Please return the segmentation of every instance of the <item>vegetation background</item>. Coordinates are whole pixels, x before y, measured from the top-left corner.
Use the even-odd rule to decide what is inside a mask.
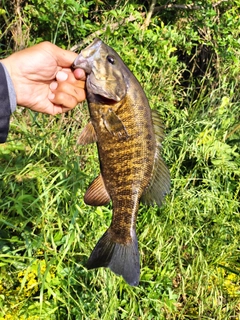
[[[172,183],[171,192],[162,208],[141,206],[137,223],[141,260],[141,279],[139,287],[130,287],[122,279],[105,269],[87,271],[84,265],[92,249],[111,221],[111,206],[93,208],[84,204],[83,195],[88,185],[99,172],[96,146],[81,147],[76,145],[77,137],[88,119],[86,102],[69,114],[53,117],[34,113],[19,107],[12,117],[10,134],[7,142],[0,147],[0,319],[51,319],[240,319],[240,214],[239,210],[240,144],[240,92],[239,88],[240,72],[240,1],[229,0],[183,1],[140,1],[21,0],[0,0],[0,53],[1,59],[15,51],[47,39],[62,47],[79,51],[96,37],[100,37],[117,51],[142,84],[152,108],[159,110],[167,128],[163,155],[171,171]]]

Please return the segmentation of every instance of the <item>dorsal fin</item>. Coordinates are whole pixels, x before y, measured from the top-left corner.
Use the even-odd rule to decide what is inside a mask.
[[[79,137],[77,141],[77,144],[84,145],[89,144],[95,142],[97,142],[97,136],[94,128],[91,122],[91,120],[84,128]]]
[[[170,174],[168,169],[164,161],[161,156],[161,143],[164,138],[164,126],[157,111],[152,110],[152,118],[156,141],[156,147],[153,170],[151,178],[149,184],[144,191],[141,199],[142,203],[149,205],[153,205],[155,201],[160,207],[163,201],[164,196],[170,192]]]
[[[103,179],[101,173],[90,185],[87,190],[84,197],[84,202],[89,205],[94,206],[100,206],[108,204],[110,201],[111,200],[109,195],[105,187]]]

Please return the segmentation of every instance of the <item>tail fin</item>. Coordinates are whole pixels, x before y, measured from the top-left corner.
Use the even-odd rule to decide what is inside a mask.
[[[113,237],[111,233],[108,229],[104,235],[100,239],[92,252],[90,257],[87,263],[87,268],[92,269],[102,267],[109,267],[115,274],[120,275],[124,278],[126,282],[132,286],[136,286],[139,284],[140,268],[139,258],[138,243],[136,234],[135,229],[132,236],[132,241],[128,244],[122,244],[114,241]]]

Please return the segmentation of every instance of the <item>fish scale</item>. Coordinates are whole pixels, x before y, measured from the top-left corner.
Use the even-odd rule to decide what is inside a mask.
[[[159,118],[158,114],[150,109],[146,96],[140,84],[115,51],[99,39],[95,39],[93,43],[82,51],[73,64],[74,68],[83,68],[87,74],[86,87],[88,104],[91,122],[85,127],[78,140],[81,145],[93,142],[97,142],[100,165],[100,174],[89,187],[84,197],[84,201],[90,205],[105,205],[112,200],[113,215],[111,225],[96,245],[87,263],[88,268],[108,267],[117,274],[122,276],[129,284],[135,286],[139,284],[140,270],[139,253],[136,232],[136,220],[140,201],[149,204],[161,204],[164,197],[170,190],[170,177],[168,169],[160,155],[161,143],[164,136],[162,123]]]

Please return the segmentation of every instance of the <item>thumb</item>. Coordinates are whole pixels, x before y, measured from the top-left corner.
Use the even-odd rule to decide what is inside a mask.
[[[72,64],[75,59],[78,55],[77,53],[67,50],[62,49],[55,45],[50,43],[51,46],[48,48],[50,49],[52,54],[55,58],[57,62],[58,66],[65,68],[64,67],[70,68]]]

